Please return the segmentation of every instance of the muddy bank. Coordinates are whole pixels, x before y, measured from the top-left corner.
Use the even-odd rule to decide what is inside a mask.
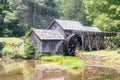
[[[84,62],[84,65],[89,66],[103,67],[106,67],[115,69],[119,71],[120,69],[120,58],[116,58],[112,57],[114,58],[108,56],[96,54],[79,54],[80,59]]]

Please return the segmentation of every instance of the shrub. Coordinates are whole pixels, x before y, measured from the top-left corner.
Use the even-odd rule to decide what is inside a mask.
[[[25,57],[28,58],[35,58],[36,49],[35,48],[32,41],[31,41],[29,37],[28,37],[24,40],[25,46]]]
[[[17,53],[14,49],[10,48],[4,48],[1,53],[2,53],[3,56],[14,57],[15,57],[15,56]]]
[[[120,48],[120,32],[118,32],[117,36],[115,38],[114,42],[116,45],[116,46]]]
[[[4,43],[0,42],[0,57],[2,57],[2,53],[1,52],[4,47]]]
[[[0,52],[4,47],[4,43],[0,42]]]

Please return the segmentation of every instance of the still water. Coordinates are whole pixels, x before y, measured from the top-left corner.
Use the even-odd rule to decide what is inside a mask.
[[[43,70],[38,68],[37,70],[36,66],[41,64],[41,61],[39,60],[27,60],[15,59],[11,59],[9,60],[0,61],[0,80],[120,80],[120,76],[119,78],[120,73],[113,69],[109,68],[95,67],[91,67],[93,66],[87,67],[87,66],[83,68],[78,72],[80,73],[72,73],[65,70],[58,70],[60,69],[52,70]]]

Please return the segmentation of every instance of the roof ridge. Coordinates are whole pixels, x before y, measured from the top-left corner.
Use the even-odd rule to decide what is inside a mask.
[[[76,20],[72,20],[60,19],[54,19],[55,21],[58,20],[69,21],[75,21],[80,23],[80,22]]]

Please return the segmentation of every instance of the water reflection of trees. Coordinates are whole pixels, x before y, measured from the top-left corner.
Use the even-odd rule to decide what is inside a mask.
[[[22,60],[18,61],[12,59],[6,60],[5,60],[1,62],[0,63],[1,67],[0,65],[0,68],[3,68],[1,72],[0,70],[1,74],[0,75],[6,75],[7,78],[9,75],[10,80],[13,80],[11,79],[13,76],[17,76],[17,79],[22,80],[31,80],[32,79],[33,71],[33,67],[29,66],[27,65],[29,65],[26,60]]]

